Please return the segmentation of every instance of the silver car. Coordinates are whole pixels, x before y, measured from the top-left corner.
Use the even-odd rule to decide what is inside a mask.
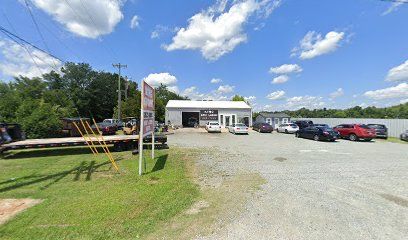
[[[245,124],[241,123],[236,123],[238,124],[233,124],[228,127],[229,132],[235,134],[248,134],[248,128]]]
[[[407,130],[400,135],[400,139],[404,141],[408,141],[408,130]]]

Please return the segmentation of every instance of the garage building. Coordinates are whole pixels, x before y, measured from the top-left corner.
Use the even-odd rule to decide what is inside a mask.
[[[205,126],[207,122],[218,122],[221,126],[226,127],[238,123],[243,123],[248,126],[252,126],[252,108],[245,101],[203,101],[181,100],[170,100],[167,104],[165,118],[166,124],[172,124],[173,126],[186,127],[193,127],[194,125]]]

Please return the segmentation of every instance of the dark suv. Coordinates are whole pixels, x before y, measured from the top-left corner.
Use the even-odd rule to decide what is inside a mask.
[[[256,131],[260,132],[261,133],[271,133],[273,131],[273,127],[269,124],[268,123],[264,123],[258,122],[259,123],[254,123],[253,126],[253,130]]]
[[[302,129],[313,125],[313,121],[307,120],[301,120],[297,121],[292,122],[297,125],[300,128],[298,129]]]
[[[388,130],[386,126],[382,124],[367,124],[367,126],[373,129],[375,129],[377,138],[381,138],[386,139],[388,138]]]

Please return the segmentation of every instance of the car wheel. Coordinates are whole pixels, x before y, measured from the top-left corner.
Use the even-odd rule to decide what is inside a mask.
[[[318,135],[314,135],[313,139],[316,141],[320,141],[318,140],[320,139]]]
[[[297,131],[295,134],[295,137],[299,138],[299,133]]]
[[[285,133],[288,134],[289,133],[287,129],[285,129]]]
[[[350,134],[349,136],[349,140],[352,141],[357,141],[357,136],[354,134]]]
[[[132,131],[132,135],[137,135],[138,134],[137,131]]]

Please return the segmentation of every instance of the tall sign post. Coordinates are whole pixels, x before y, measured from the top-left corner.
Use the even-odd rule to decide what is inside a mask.
[[[154,103],[155,96],[155,92],[154,88],[149,85],[143,81],[142,81],[141,104],[140,130],[139,133],[139,175],[142,175],[143,171],[142,172],[143,160],[143,139],[145,136],[152,135],[152,158],[154,158],[154,130],[155,116],[154,112],[155,108],[155,101]]]

